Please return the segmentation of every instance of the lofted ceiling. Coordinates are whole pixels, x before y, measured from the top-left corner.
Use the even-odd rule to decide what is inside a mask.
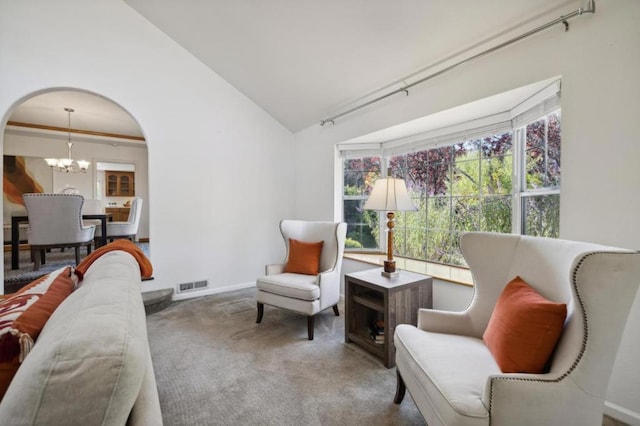
[[[292,131],[296,132],[318,122],[356,100],[401,80],[456,53],[461,52],[544,13],[553,13],[554,18],[581,6],[579,1],[555,0],[453,0],[181,0],[124,0],[133,8]]]
[[[343,110],[357,101],[401,82],[437,63],[513,29],[517,25],[547,14],[557,17],[580,6],[580,1],[562,0],[485,0],[479,3],[475,0],[227,0],[123,0],[130,6],[294,133]],[[67,117],[63,107],[73,107],[72,128],[136,136],[142,136],[139,127],[133,118],[118,106],[103,98],[83,92],[60,91],[43,94],[26,101],[15,110],[9,120],[50,126],[67,127]]]

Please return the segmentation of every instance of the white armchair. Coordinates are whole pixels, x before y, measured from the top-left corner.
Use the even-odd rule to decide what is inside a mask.
[[[82,222],[81,213],[84,199],[81,195],[71,194],[27,193],[23,197],[29,221],[29,229],[27,233],[28,242],[31,248],[35,271],[39,270],[40,262],[44,259],[46,250],[52,248],[75,247],[76,266],[80,261],[80,246],[87,246],[87,253],[91,253],[91,246],[94,237],[95,225],[85,226]]]
[[[346,223],[322,222],[314,222],[294,220],[281,220],[280,228],[286,247],[285,259],[282,264],[266,265],[266,275],[256,281],[257,290],[257,324],[263,320],[264,304],[286,309],[306,315],[307,319],[308,339],[313,341],[314,335],[314,315],[332,306],[335,316],[339,315],[337,304],[340,296],[341,268],[346,232]],[[289,258],[290,251],[289,238],[307,242],[323,242],[320,258],[319,273],[315,275],[309,275],[285,272],[285,267]]]
[[[601,425],[606,389],[628,314],[640,282],[640,252],[580,242],[504,234],[468,233],[461,237],[460,246],[474,277],[475,292],[470,305],[462,313],[420,309],[417,327],[402,324],[396,328],[395,337],[398,384],[394,402],[401,403],[406,388],[429,425]],[[567,304],[567,317],[562,334],[548,365],[548,371],[541,374],[502,373],[482,337],[491,317],[496,302],[506,284],[517,275],[548,300]]]

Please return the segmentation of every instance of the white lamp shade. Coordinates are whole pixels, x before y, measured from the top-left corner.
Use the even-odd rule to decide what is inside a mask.
[[[363,208],[366,210],[391,211],[413,211],[418,210],[411,200],[408,193],[404,179],[389,178],[381,178],[377,180],[371,193]]]

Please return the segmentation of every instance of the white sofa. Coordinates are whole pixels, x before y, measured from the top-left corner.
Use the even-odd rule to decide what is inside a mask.
[[[139,265],[131,255],[123,251],[112,251],[101,256],[88,269],[81,284],[54,312],[47,322],[31,350],[18,370],[0,404],[0,425],[162,425],[162,420],[156,383],[147,339],[146,318],[141,293],[141,282]]]
[[[474,278],[475,290],[471,303],[463,313],[420,309],[417,327],[405,324],[395,328],[395,337],[398,386],[395,402],[400,403],[406,387],[429,425],[601,425],[606,389],[626,321],[640,282],[640,252],[581,242],[503,234],[469,233],[462,236],[460,245]],[[482,338],[502,289],[517,275],[547,299],[567,305],[567,319],[548,371],[542,374],[502,373]]]

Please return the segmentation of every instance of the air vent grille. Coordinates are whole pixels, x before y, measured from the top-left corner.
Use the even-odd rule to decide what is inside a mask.
[[[208,281],[206,280],[202,280],[200,281],[190,282],[178,284],[177,288],[177,292],[179,293],[191,291],[198,290],[205,288],[208,288]]]

